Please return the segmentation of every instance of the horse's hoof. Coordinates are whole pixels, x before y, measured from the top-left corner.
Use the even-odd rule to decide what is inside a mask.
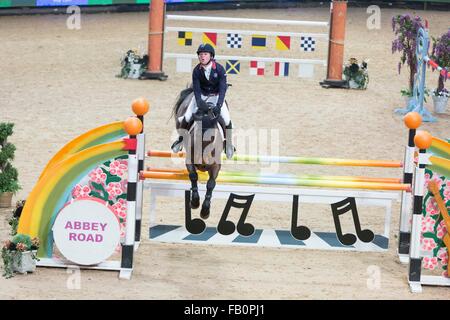
[[[197,201],[191,200],[190,205],[191,205],[191,209],[195,209],[199,208],[200,204],[200,201]]]
[[[192,195],[190,203],[191,209],[195,209],[199,208],[200,204],[200,199],[198,195]]]
[[[209,218],[210,213],[210,209],[208,208],[202,207],[200,214],[200,216],[202,219],[206,219]]]

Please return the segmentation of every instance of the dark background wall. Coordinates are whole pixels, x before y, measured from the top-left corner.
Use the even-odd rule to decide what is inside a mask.
[[[149,0],[0,0],[0,15],[11,14],[42,13],[65,13],[66,6],[77,5],[83,7],[83,12],[113,11],[143,11],[148,10],[148,6]],[[321,6],[328,6],[329,1],[317,0],[167,0],[167,11],[176,11],[200,9],[205,10],[245,8],[316,7]],[[350,0],[348,3],[349,7],[366,7],[370,5],[378,5],[381,7],[393,7],[417,9],[444,10],[450,10],[450,0],[436,0],[432,1],[422,0],[405,0],[401,1],[391,0],[365,1],[355,1]]]

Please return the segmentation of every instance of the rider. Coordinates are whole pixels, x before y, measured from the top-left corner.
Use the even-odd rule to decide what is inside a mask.
[[[234,148],[232,144],[232,124],[228,107],[225,101],[225,95],[227,88],[227,81],[225,69],[222,65],[216,62],[214,58],[215,54],[214,48],[209,44],[201,44],[198,48],[197,52],[199,63],[193,70],[192,81],[194,96],[189,105],[182,119],[179,119],[185,129],[187,129],[187,124],[191,121],[193,114],[197,112],[199,106],[205,105],[205,103],[212,103],[214,106],[212,110],[215,116],[220,115],[219,122],[223,121],[225,128],[225,137],[226,141],[225,148],[225,152],[228,159],[232,158],[234,152]],[[181,135],[173,144],[171,149],[175,152],[181,149],[183,138]]]

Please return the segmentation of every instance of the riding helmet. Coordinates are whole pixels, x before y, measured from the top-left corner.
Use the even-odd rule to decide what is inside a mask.
[[[212,58],[214,58],[215,54],[215,51],[212,45],[208,44],[202,44],[198,47],[197,54],[197,55],[201,53],[202,52],[206,52],[210,53]]]

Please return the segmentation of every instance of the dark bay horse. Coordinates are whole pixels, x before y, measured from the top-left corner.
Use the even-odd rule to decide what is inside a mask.
[[[200,205],[200,197],[198,191],[198,177],[197,170],[203,172],[208,172],[209,178],[206,185],[207,190],[202,206],[200,214],[201,218],[205,219],[209,218],[212,194],[216,184],[216,179],[221,168],[221,156],[223,149],[224,134],[223,128],[219,122],[219,116],[213,114],[211,110],[213,106],[206,103],[198,107],[198,111],[193,116],[189,123],[184,122],[183,117],[194,95],[192,87],[182,90],[173,108],[173,115],[175,116],[176,128],[180,136],[183,136],[183,145],[186,151],[186,167],[189,173],[189,178],[191,182],[191,195],[190,204],[192,209],[197,209]]]

